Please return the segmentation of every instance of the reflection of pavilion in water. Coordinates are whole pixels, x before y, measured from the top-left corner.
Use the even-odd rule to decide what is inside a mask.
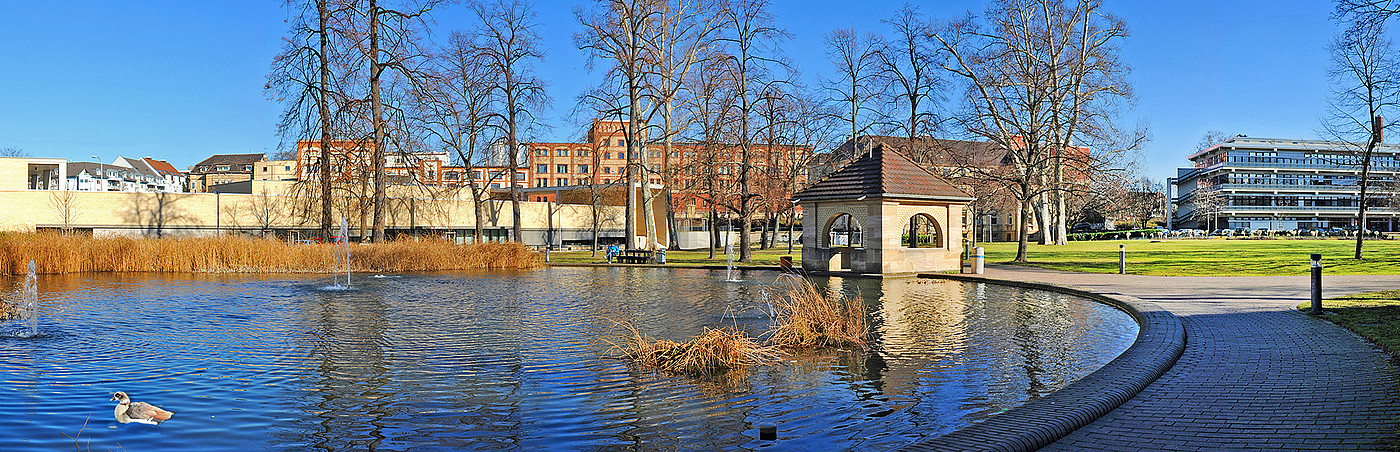
[[[1087,341],[1094,342],[1091,332],[1097,325],[1092,310],[1071,309],[1063,295],[1023,290],[1009,287],[944,280],[913,278],[855,279],[831,277],[827,286],[828,294],[860,295],[868,305],[873,344],[878,344],[878,350],[853,358],[841,359],[849,379],[862,400],[873,400],[887,406],[903,406],[915,414],[908,420],[935,430],[970,422],[1047,394],[1083,376],[1085,366],[1091,369],[1103,363],[1086,363],[1078,356]],[[929,407],[918,407],[918,403],[934,403],[949,401],[980,406],[980,412],[969,414]],[[981,361],[969,356],[990,358]],[[1017,369],[1009,373],[998,369]]]

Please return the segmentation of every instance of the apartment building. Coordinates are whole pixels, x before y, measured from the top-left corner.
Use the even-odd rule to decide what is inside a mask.
[[[390,153],[385,156],[385,172],[391,183],[400,184],[451,187],[465,186],[470,183],[478,187],[509,188],[508,168],[501,166],[474,166],[469,169],[464,166],[452,165],[450,153],[444,152],[415,152],[411,153]],[[330,153],[331,171],[335,182],[368,180],[371,176],[372,143],[353,140],[332,140]],[[319,180],[320,174],[321,149],[319,140],[298,140],[297,145],[297,157],[293,180]],[[520,168],[516,170],[515,183],[522,188],[528,186],[529,168]]]
[[[626,121],[594,120],[586,135],[586,142],[564,143],[528,142],[529,165],[531,185],[535,188],[622,184],[626,182],[628,164],[639,164],[642,158],[635,146],[630,156],[626,141]],[[737,145],[730,143],[705,144],[690,142],[675,142],[668,152],[662,144],[652,143],[646,147],[646,166],[642,180],[651,185],[662,186],[669,181],[676,209],[691,217],[708,210],[715,197],[728,196],[736,192],[741,164],[741,151]],[[750,148],[750,191],[763,193],[764,198],[785,203],[790,194],[807,183],[806,163],[813,153],[810,147],[799,146],[756,144]],[[648,138],[644,132],[641,138],[645,142]]]
[[[1239,228],[1281,230],[1356,227],[1361,159],[1354,146],[1336,141],[1262,138],[1252,138],[1240,135],[1189,156],[1192,166],[1178,169],[1176,177],[1168,180],[1176,189],[1174,223],[1181,227],[1211,230]],[[1397,176],[1400,172],[1400,146],[1383,144],[1373,152],[1368,189],[1368,230],[1392,232],[1400,228],[1400,211],[1395,202]]]
[[[189,188],[191,192],[209,192],[212,186],[248,181],[252,181],[256,164],[266,160],[263,153],[250,153],[248,154],[217,154],[209,157],[191,167],[189,173]]]

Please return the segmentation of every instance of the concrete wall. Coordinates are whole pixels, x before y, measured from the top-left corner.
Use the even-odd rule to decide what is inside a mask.
[[[314,229],[318,227],[319,205],[315,198],[295,195],[291,182],[254,181],[252,194],[91,192],[0,189],[0,231],[33,231],[37,228],[70,228],[89,229],[99,235],[211,234],[232,231],[256,232],[263,230]],[[433,199],[420,191],[395,190],[390,192],[385,224],[387,229],[472,229],[475,224],[475,208],[470,198]],[[592,212],[591,206],[522,202],[522,226],[527,244],[543,244],[548,231],[554,230],[557,237],[579,238],[591,236]],[[347,216],[354,236],[362,223],[367,230],[372,224],[372,210],[356,208],[354,199],[338,198],[334,204],[334,217]],[[484,223],[487,228],[508,228],[512,225],[511,202],[498,200],[489,202]],[[621,229],[621,208],[606,220],[604,230]],[[308,219],[302,211],[309,207],[313,210]],[[9,169],[9,165],[0,164],[0,172]]]

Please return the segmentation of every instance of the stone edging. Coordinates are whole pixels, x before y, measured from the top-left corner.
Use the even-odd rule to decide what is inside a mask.
[[[919,274],[921,278],[948,279],[1004,285],[1056,292],[1087,298],[1114,306],[1132,315],[1140,326],[1140,333],[1134,343],[1120,355],[1099,369],[1055,392],[946,435],[903,447],[904,451],[956,451],[979,450],[1004,451],[1032,451],[1044,447],[1103,416],[1138,394],[1175,364],[1185,349],[1185,329],[1178,317],[1152,303],[1129,296],[1092,293],[1055,285],[950,274]]]

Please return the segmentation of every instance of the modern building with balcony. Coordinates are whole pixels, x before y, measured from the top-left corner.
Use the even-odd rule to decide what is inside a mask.
[[[1187,157],[1194,166],[1178,169],[1177,176],[1168,180],[1176,188],[1174,227],[1211,230],[1220,229],[1280,230],[1346,228],[1356,227],[1362,158],[1354,145],[1336,141],[1256,138],[1238,136]],[[1400,203],[1396,203],[1397,177],[1400,173],[1400,145],[1382,144],[1373,151],[1368,179],[1367,230],[1392,232],[1400,229]]]

